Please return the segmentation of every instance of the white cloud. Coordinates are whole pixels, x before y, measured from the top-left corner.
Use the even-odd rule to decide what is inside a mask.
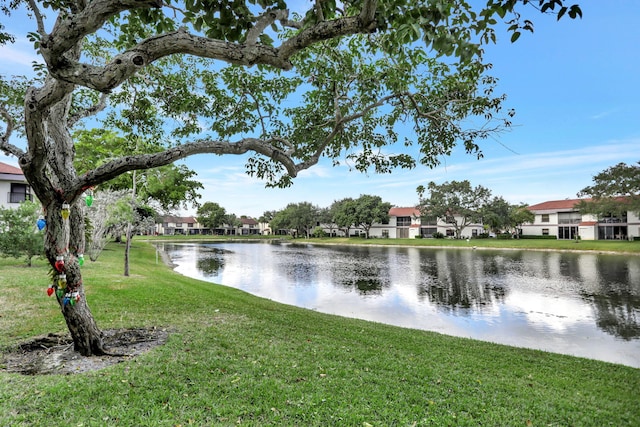
[[[0,45],[0,74],[13,75],[33,75],[32,62],[42,62],[42,58],[35,53],[32,43],[25,39],[17,39],[15,43],[11,45]]]

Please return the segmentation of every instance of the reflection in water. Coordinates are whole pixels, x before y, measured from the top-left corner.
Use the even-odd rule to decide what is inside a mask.
[[[195,257],[197,269],[203,273],[206,277],[210,277],[216,275],[220,269],[224,268],[224,255],[233,252],[226,250],[214,247],[212,248],[200,248],[199,254]]]
[[[175,270],[187,275],[234,287],[281,302],[331,313],[513,345],[601,359],[640,367],[640,257],[613,255],[526,251],[499,251],[383,247],[320,246],[287,244],[221,243],[217,244],[165,244],[164,248],[178,266]]]

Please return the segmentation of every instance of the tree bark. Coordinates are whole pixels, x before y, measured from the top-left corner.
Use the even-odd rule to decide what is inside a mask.
[[[103,335],[93,317],[86,299],[78,255],[84,253],[85,242],[84,233],[85,229],[83,208],[79,202],[68,204],[68,217],[65,211],[67,206],[62,200],[53,199],[46,207],[47,232],[45,234],[45,254],[53,269],[53,285],[56,289],[55,295],[74,343],[74,349],[84,356],[99,355],[107,354],[103,342]]]

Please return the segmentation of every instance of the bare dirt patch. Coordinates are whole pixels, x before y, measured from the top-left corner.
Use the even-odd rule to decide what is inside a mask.
[[[50,334],[44,337],[40,337],[3,352],[0,364],[0,371],[25,374],[26,375],[55,374],[78,374],[98,370],[128,360],[165,343],[169,333],[166,329],[154,328],[138,328],[134,329],[104,330],[104,343],[110,355],[85,357],[74,351],[72,340],[68,335],[58,334]]]

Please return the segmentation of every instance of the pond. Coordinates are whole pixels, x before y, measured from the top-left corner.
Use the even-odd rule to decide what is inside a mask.
[[[283,242],[231,243],[158,244],[159,250],[165,250],[176,265],[176,271],[187,276],[225,285],[280,302],[327,313],[504,344],[597,359],[640,368],[640,257],[608,254],[509,250],[436,249],[430,248],[374,246],[321,246]]]

